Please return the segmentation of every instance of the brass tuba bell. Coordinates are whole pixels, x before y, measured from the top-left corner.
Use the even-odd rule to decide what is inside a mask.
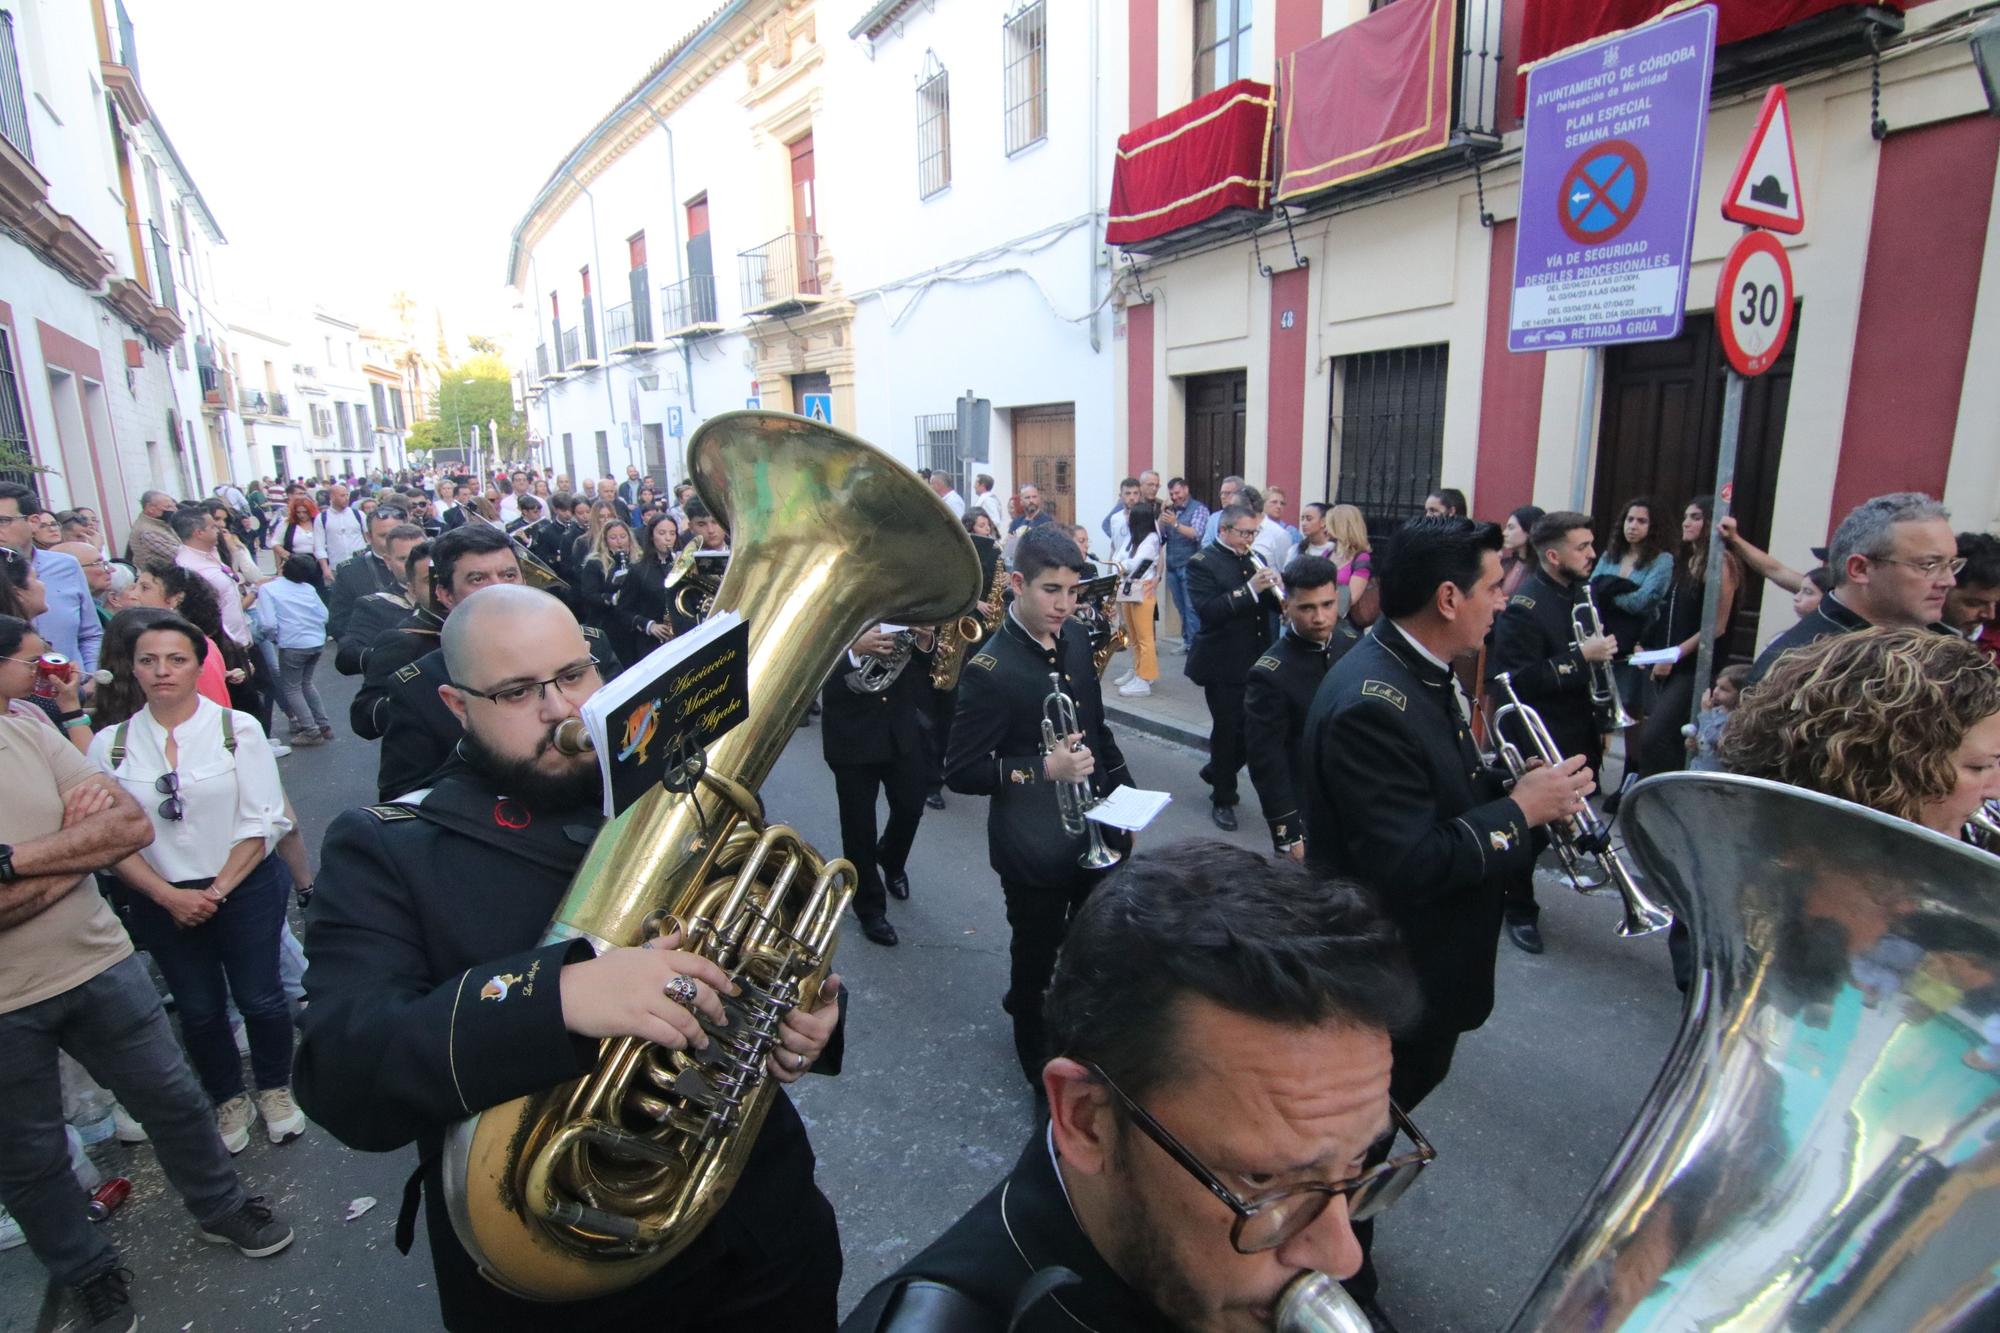
[[[743,987],[709,1051],[689,1054],[629,1038],[602,1041],[595,1071],[579,1080],[483,1111],[453,1127],[444,1145],[445,1194],[455,1232],[489,1281],[529,1299],[576,1301],[625,1288],[657,1272],[698,1235],[728,1198],[777,1089],[762,1066],[786,1012],[815,1004],[833,952],[833,934],[854,887],[851,864],[822,858],[793,830],[766,822],[756,793],[821,683],[863,626],[881,620],[931,624],[964,614],[980,593],[980,568],[965,530],[914,472],[855,437],[792,415],[752,411],[723,414],[702,425],[689,444],[690,467],[702,500],[732,531],[733,555],[714,602],[749,625],[747,720],[709,746],[693,797],[658,787],[602,827],[543,941],[587,938],[602,951],[680,929],[683,948],[710,958]]]
[[[1993,1043],[2000,1004],[2000,861],[1955,840],[1844,801],[1756,778],[1685,772],[1648,779],[1628,793],[1622,811],[1628,847],[1691,934],[1697,967],[1669,1059],[1621,1146],[1513,1324],[1513,1330],[1923,1330],[1988,1326],[1999,1288],[1993,1221],[2000,1203],[2000,1084]]]

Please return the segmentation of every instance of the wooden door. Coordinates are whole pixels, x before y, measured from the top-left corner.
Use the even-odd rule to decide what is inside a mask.
[[[1186,431],[1183,473],[1195,497],[1212,507],[1217,503],[1223,477],[1244,474],[1247,412],[1247,372],[1242,370],[1188,377],[1185,382],[1186,408]]]
[[[1628,499],[1646,494],[1661,504],[1677,549],[1680,515],[1691,498],[1713,492],[1725,387],[1725,366],[1712,314],[1688,314],[1680,338],[1607,347],[1604,394],[1592,510],[1602,539]],[[1800,323],[1796,308],[1792,336],[1772,369],[1746,382],[1732,508],[1746,539],[1768,550],[1778,470]],[[1729,660],[1747,660],[1754,652],[1757,637],[1759,596],[1740,597],[1728,646]],[[1807,552],[1775,552],[1795,568],[1811,560]]]
[[[1014,437],[1013,468],[1017,486],[1033,484],[1040,490],[1043,508],[1063,524],[1076,523],[1075,468],[1075,413],[1073,403],[1013,409],[1011,416]]]
[[[820,290],[817,268],[817,234],[813,136],[809,133],[789,146],[793,205],[793,222],[797,291],[802,294],[818,294]]]

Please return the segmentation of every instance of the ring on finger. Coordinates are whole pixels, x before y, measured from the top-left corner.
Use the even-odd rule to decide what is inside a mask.
[[[697,984],[690,978],[683,975],[676,975],[664,985],[663,992],[666,997],[685,1007],[693,1006],[698,994]]]

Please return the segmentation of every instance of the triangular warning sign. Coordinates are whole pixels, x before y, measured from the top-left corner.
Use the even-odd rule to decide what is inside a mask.
[[[1782,85],[1774,85],[1767,93],[1754,130],[1727,189],[1721,211],[1724,219],[1795,235],[1803,230],[1804,216],[1786,94]]]

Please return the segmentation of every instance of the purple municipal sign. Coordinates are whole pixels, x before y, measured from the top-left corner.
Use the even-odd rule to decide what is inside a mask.
[[[1509,332],[1509,351],[1523,352],[1673,338],[1681,329],[1710,91],[1716,24],[1715,10],[1707,5],[1607,38],[1536,66],[1528,76],[1522,179]]]

